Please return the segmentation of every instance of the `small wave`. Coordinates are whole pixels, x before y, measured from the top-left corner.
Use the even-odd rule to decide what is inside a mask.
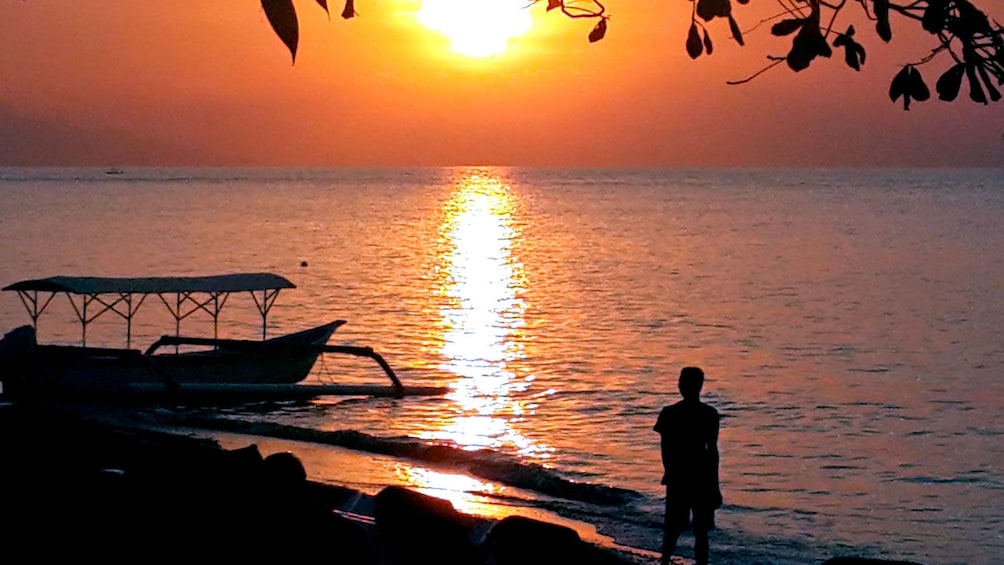
[[[512,457],[487,449],[471,451],[449,445],[437,444],[411,438],[383,438],[352,430],[325,431],[266,422],[254,422],[224,418],[184,417],[180,423],[184,425],[229,432],[322,444],[460,468],[475,476],[554,497],[600,505],[620,505],[640,497],[636,491],[605,485],[571,481],[538,464],[521,462]]]
[[[947,484],[953,484],[990,483],[985,478],[979,477],[946,477],[924,476],[916,476],[912,477],[901,477],[894,480],[897,482],[902,482],[906,483],[930,485]]]

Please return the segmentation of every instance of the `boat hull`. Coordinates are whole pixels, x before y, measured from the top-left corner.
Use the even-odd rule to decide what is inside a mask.
[[[182,385],[285,385],[298,383],[307,377],[328,340],[342,321],[338,321],[295,333],[263,341],[216,340],[217,344],[211,350],[144,354],[136,350],[92,348],[50,345],[34,345],[29,359],[20,363],[20,375],[7,386],[10,393],[25,392],[122,392],[153,387],[169,390]]]

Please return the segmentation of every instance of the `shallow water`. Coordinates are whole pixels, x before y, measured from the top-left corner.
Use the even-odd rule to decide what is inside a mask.
[[[677,399],[675,376],[684,365],[701,365],[708,375],[704,398],[722,413],[722,486],[725,497],[712,547],[736,562],[805,562],[845,550],[936,563],[989,563],[1004,550],[1004,383],[1004,267],[998,250],[1004,242],[1004,171],[1000,170],[560,170],[460,168],[395,170],[139,170],[109,177],[100,169],[0,170],[0,283],[58,274],[140,276],[274,271],[292,278],[299,288],[282,292],[268,319],[271,336],[334,319],[348,319],[333,341],[374,346],[409,384],[446,384],[453,390],[446,399],[323,400],[228,409],[226,416],[326,430],[355,429],[377,436],[455,443],[462,450],[485,448],[573,480],[635,491],[641,496],[616,508],[538,495],[533,504],[592,521],[624,543],[650,549],[658,547],[661,503],[658,437],[651,429],[660,407]],[[341,382],[380,382],[383,376],[371,363],[326,355],[310,379]],[[250,298],[233,295],[221,315],[220,337],[256,337],[261,324]],[[80,337],[73,310],[57,298],[40,322],[40,338],[71,343]],[[133,342],[141,347],[174,327],[161,305],[151,300],[133,323]],[[121,319],[104,315],[88,327],[88,344],[120,346],[125,332]],[[15,294],[1,293],[0,325],[7,330],[28,320]],[[212,332],[210,320],[197,314],[182,322],[184,335]]]

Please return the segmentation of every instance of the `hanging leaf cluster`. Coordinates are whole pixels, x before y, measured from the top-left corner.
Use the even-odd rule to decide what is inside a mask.
[[[585,7],[578,3],[573,3],[567,6],[564,0],[547,0],[547,6],[546,11],[558,10],[566,16],[570,18],[582,18],[599,19],[588,35],[588,40],[591,44],[601,40],[605,37],[607,31],[609,18],[605,13],[605,6],[598,0],[590,0],[596,7],[592,8]],[[541,0],[530,0],[531,5]]]
[[[956,100],[962,89],[963,81],[967,83],[970,101],[984,104],[1000,101],[1002,97],[1000,88],[1004,83],[1004,31],[968,0],[927,0],[921,15],[922,28],[939,39],[940,47],[922,62],[929,62],[938,51],[947,51],[955,62],[940,75],[935,85],[939,100],[950,102]],[[929,98],[929,91],[921,76],[912,65],[907,65],[894,78],[890,87],[890,96],[894,102],[902,95],[905,109],[909,109],[910,100],[923,101]]]
[[[732,14],[732,7],[731,0],[696,0],[693,14],[686,41],[686,49],[688,54],[693,60],[704,54],[712,55],[714,48],[713,43],[706,27],[701,23],[699,28],[697,17],[707,23],[716,18],[727,18],[733,39],[741,46],[745,44],[742,32]],[[747,4],[749,0],[736,0],[741,4]]]
[[[865,61],[866,53],[863,47],[854,40],[855,30],[853,25],[850,25],[845,33],[839,34],[833,42],[833,46],[838,48],[843,47],[845,54],[845,61],[847,65],[857,71],[860,71],[861,67]]]
[[[894,103],[901,101],[907,111],[912,103],[930,99],[930,91],[917,67],[929,63],[940,55],[949,55],[951,66],[938,77],[935,87],[940,101],[957,100],[965,82],[971,101],[984,104],[1001,101],[1004,84],[1004,29],[968,0],[863,0],[832,2],[821,0],[776,0],[785,10],[770,27],[770,33],[777,37],[791,37],[791,45],[785,56],[769,56],[770,65],[746,79],[729,83],[741,85],[783,61],[795,73],[806,69],[818,58],[831,58],[834,48],[843,50],[844,62],[853,70],[860,71],[866,60],[866,51],[856,35],[855,25],[850,24],[842,34],[831,29],[839,14],[845,9],[856,5],[863,9],[865,17],[874,24],[875,33],[884,43],[892,40],[892,17],[920,22],[922,28],[936,38],[936,46],[920,61],[904,65],[891,82],[889,94]],[[713,54],[715,45],[706,26],[715,19],[727,19],[732,39],[741,46],[745,44],[743,33],[734,17],[732,0],[689,0],[693,6],[685,44],[688,55],[693,59]],[[596,20],[588,35],[588,42],[594,43],[606,38],[610,18],[601,0],[546,0],[546,12],[556,11],[572,19],[585,18]],[[295,64],[299,37],[298,19],[292,0],[261,0],[261,5],[273,30],[289,51]],[[353,0],[343,0],[342,19],[357,16]],[[330,16],[327,0],[314,1]],[[744,6],[750,0],[735,0]],[[530,4],[545,1],[530,0]]]
[[[820,28],[820,17],[819,6],[815,5],[808,17],[785,19],[773,25],[770,32],[776,36],[783,36],[795,34],[791,47],[785,59],[788,65],[793,71],[798,72],[808,68],[813,60],[819,56],[829,58],[832,54],[832,49],[826,41]]]
[[[893,36],[891,19],[897,15],[920,23],[922,28],[936,37],[936,45],[928,55],[918,62],[905,65],[893,79],[889,93],[894,102],[902,101],[905,110],[913,103],[930,99],[930,91],[916,67],[930,62],[938,55],[947,54],[954,61],[938,80],[936,87],[939,100],[950,101],[956,100],[965,79],[971,100],[984,104],[999,101],[1002,96],[1000,88],[1004,85],[1004,31],[998,23],[992,21],[969,0],[869,0],[857,0],[868,19],[874,22],[876,35],[884,42],[890,42]],[[842,49],[845,63],[853,70],[859,71],[866,61],[866,50],[857,38],[854,25],[849,25],[843,34],[830,29],[846,2],[832,3],[821,0],[799,0],[787,8],[770,29],[772,35],[779,37],[792,36],[790,49],[784,57],[768,57],[773,62],[767,69],[783,61],[796,73],[808,68],[815,59],[832,57],[832,48]],[[688,51],[692,57],[697,48],[697,42],[691,36],[688,40]],[[737,85],[761,74],[757,73],[747,80],[730,82]],[[832,43],[827,42],[832,32]]]
[[[920,73],[911,65],[906,65],[902,69],[894,78],[890,87],[889,94],[892,101],[896,102],[899,98],[903,99],[904,110],[909,110],[911,101],[927,101],[930,97],[930,92]]]
[[[261,0],[261,6],[273,30],[290,52],[293,64],[295,62],[299,40],[299,22],[292,0]],[[347,20],[357,15],[354,8],[354,0],[346,0],[341,16]],[[327,0],[316,0],[317,4],[330,16]]]

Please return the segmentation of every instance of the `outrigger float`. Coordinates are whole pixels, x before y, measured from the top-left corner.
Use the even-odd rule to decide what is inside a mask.
[[[446,394],[446,387],[405,387],[384,358],[370,347],[327,344],[331,336],[346,321],[338,320],[291,334],[267,338],[267,316],[281,290],[296,288],[287,278],[271,273],[239,273],[213,276],[133,278],[59,276],[12,283],[1,290],[16,292],[33,322],[10,331],[0,341],[0,379],[4,396],[91,398],[97,396],[108,398],[299,399],[330,395],[405,397]],[[373,359],[390,380],[390,385],[303,384],[321,353],[345,354]],[[232,293],[250,292],[262,320],[261,340],[218,339],[219,314]],[[36,338],[39,319],[56,295],[65,295],[81,324],[81,345],[39,345]],[[132,348],[132,319],[149,296],[157,296],[175,320],[175,335],[164,335],[144,351]],[[109,311],[126,320],[126,347],[121,349],[86,346],[88,324]],[[213,338],[180,336],[181,321],[196,312],[205,312],[213,319]]]

